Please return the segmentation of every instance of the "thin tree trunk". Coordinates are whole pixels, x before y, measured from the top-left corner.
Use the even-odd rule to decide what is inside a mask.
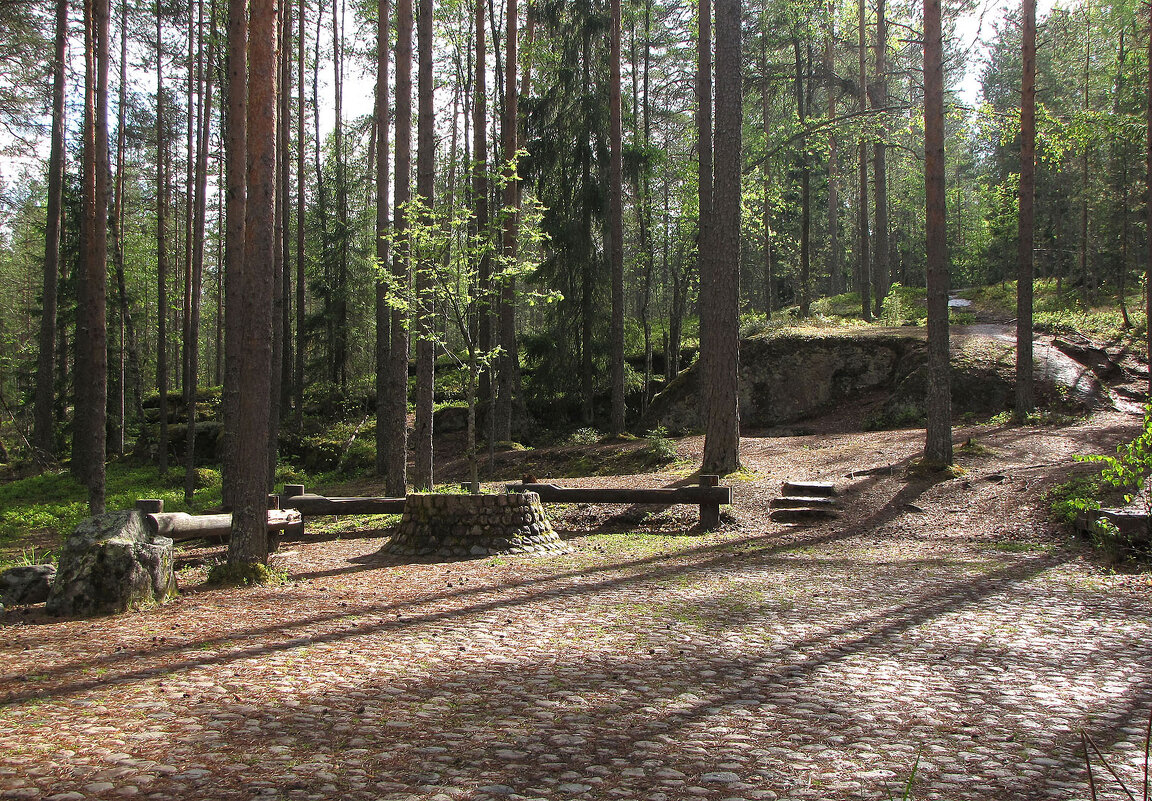
[[[161,17],[157,15],[156,27],[157,41],[157,100],[156,117],[157,161],[157,303],[157,387],[159,399],[159,420],[158,465],[161,476],[167,475],[168,439],[167,310],[168,257],[167,228],[168,191],[169,184],[167,174],[168,156],[165,105],[163,95],[163,47]]]
[[[1088,231],[1089,151],[1090,143],[1086,141],[1081,154],[1081,175],[1082,181],[1080,201],[1079,250],[1079,267],[1082,299],[1087,303],[1091,277],[1088,268]],[[1086,117],[1090,107],[1089,82],[1090,78],[1091,46],[1090,3],[1086,3],[1083,7],[1085,18],[1085,50],[1083,74],[1083,109]]]
[[[516,337],[516,278],[510,277],[504,280],[499,289],[498,319],[499,323],[499,338],[503,351],[499,359],[498,388],[495,409],[495,440],[510,440],[513,436],[513,418],[520,396],[519,358]],[[506,52],[503,148],[505,162],[511,162],[519,146],[519,122],[516,74],[518,51],[518,13],[516,0],[508,0],[506,23],[508,27]],[[519,181],[509,180],[505,186],[503,202],[506,208],[503,230],[503,253],[511,266],[518,256],[519,237],[519,211],[521,187]],[[527,96],[530,83],[530,68],[526,61],[524,67],[522,92]],[[531,18],[531,5],[527,11]]]
[[[844,284],[841,272],[841,256],[839,236],[839,206],[838,139],[834,126],[829,126],[827,179],[828,185],[828,265],[831,292],[835,295],[844,291]],[[827,29],[825,41],[824,63],[827,85],[827,115],[829,120],[835,119],[837,112],[837,94],[835,82],[833,50],[835,39],[834,5],[828,12]],[[765,127],[769,123],[765,116]]]
[[[128,7],[126,3],[121,5],[119,91],[117,121],[117,152],[113,194],[113,207],[109,222],[113,249],[113,261],[117,284],[118,334],[117,350],[116,391],[110,402],[109,414],[113,419],[111,427],[113,454],[123,455],[125,446],[126,386],[126,346],[125,342],[127,302],[125,287],[122,234],[123,220],[123,208],[125,128],[127,83],[127,25]]]
[[[435,366],[435,345],[433,329],[434,297],[431,255],[421,252],[416,270],[416,303],[420,336],[416,344],[417,366],[417,395],[416,399],[414,485],[431,490],[433,484],[433,421]],[[422,208],[422,225],[431,226],[435,172],[433,90],[432,64],[433,60],[433,0],[420,0],[417,23],[418,57],[417,195]]]
[[[857,235],[859,246],[857,261],[857,288],[860,294],[862,316],[865,321],[871,321],[871,281],[868,194],[867,144],[862,134],[858,147],[859,176],[858,181],[858,230]],[[859,15],[858,28],[858,72],[860,115],[866,114],[868,101],[866,88],[867,84],[865,32],[866,26],[866,10],[864,0],[859,0],[858,11]]]
[[[873,145],[875,216],[873,265],[874,309],[876,316],[881,316],[883,302],[888,293],[890,285],[886,145],[884,141],[888,86],[886,53],[888,36],[885,12],[885,0],[877,0],[876,40],[875,45],[876,79],[873,85],[871,103],[873,110],[878,112],[881,123],[881,136]]]
[[[764,247],[763,254],[764,276],[765,314],[767,319],[771,321],[775,302],[775,289],[772,265],[772,206],[770,194],[770,176],[767,163],[761,164],[763,201],[761,213],[764,232]],[[770,141],[771,131],[771,112],[769,96],[769,85],[767,39],[766,28],[761,31],[759,54],[759,62],[761,74],[761,115],[762,130],[765,142]],[[762,13],[765,18],[762,22],[763,27],[767,25],[768,2],[765,0]]]
[[[1146,230],[1148,252],[1145,273],[1145,303],[1146,319],[1147,363],[1149,367],[1149,401],[1152,402],[1152,70],[1149,70],[1147,81],[1146,136]],[[1152,6],[1149,6],[1149,26],[1148,63],[1152,65]]]
[[[799,312],[801,317],[808,317],[811,297],[810,256],[810,194],[811,173],[809,156],[807,150],[806,138],[802,135],[799,141],[798,156],[801,179],[800,286]],[[794,87],[798,121],[801,131],[805,130],[807,123],[806,95],[804,79],[806,71],[800,32],[795,31],[793,38],[795,68]]]
[[[196,484],[195,443],[199,373],[199,351],[204,253],[204,243],[206,228],[207,163],[210,138],[210,121],[212,117],[213,90],[212,69],[204,73],[203,99],[199,115],[195,173],[194,246],[190,271],[192,275],[190,313],[186,349],[188,353],[187,396],[187,428],[184,496],[187,503],[191,503]],[[211,66],[215,59],[216,23],[215,2],[210,11],[212,19],[207,62]]]
[[[947,238],[944,169],[943,47],[941,27],[941,0],[925,0],[924,9],[925,141],[926,223],[928,376],[927,399],[927,422],[924,461],[933,465],[950,465],[953,461],[950,388],[949,347]]]
[[[297,137],[296,162],[296,330],[296,343],[293,387],[295,394],[295,421],[297,431],[302,431],[304,407],[304,368],[307,345],[306,316],[306,283],[305,279],[306,261],[305,232],[306,201],[305,180],[305,66],[306,43],[305,26],[306,8],[301,4],[297,27],[298,44],[297,59],[297,105],[296,131]]]
[[[621,0],[610,0],[609,92],[610,146],[609,185],[611,305],[611,396],[610,434],[617,435],[623,433],[625,424],[624,372],[624,290],[622,154],[621,45]]]
[[[105,478],[107,391],[107,323],[106,314],[107,214],[109,199],[108,87],[110,20],[108,0],[92,0],[91,16],[95,83],[91,122],[92,131],[86,139],[93,147],[91,160],[93,172],[89,234],[85,244],[86,303],[83,312],[87,320],[87,341],[83,343],[84,357],[89,360],[87,408],[77,408],[77,415],[86,415],[84,465],[90,514],[102,514],[105,509]]]
[[[393,255],[393,282],[403,301],[408,302],[406,288],[409,283],[409,244],[407,236],[408,203],[411,195],[411,154],[412,86],[411,81],[413,13],[412,0],[397,0],[396,87],[395,101],[396,115],[394,199],[394,224],[396,243]],[[392,437],[389,453],[387,491],[390,496],[405,495],[407,478],[407,407],[409,332],[407,315],[402,308],[394,307],[390,326],[391,352],[389,427]]]
[[[33,443],[45,454],[50,455],[55,452],[54,402],[55,395],[57,304],[62,217],[62,199],[64,172],[65,76],[68,36],[68,0],[56,0],[56,26],[53,65],[53,103],[48,182],[48,191],[41,321],[35,391]]]
[[[479,351],[487,356],[493,349],[493,322],[497,301],[491,275],[491,251],[488,245],[490,219],[489,214],[487,166],[487,53],[485,19],[485,0],[476,0],[474,8],[475,74],[472,133],[474,137],[472,159],[472,185],[476,232],[480,245],[476,267],[478,284],[476,325]],[[494,368],[489,366],[479,374],[478,393],[490,426],[495,425]]]
[[[1035,161],[1036,0],[1022,0],[1023,35],[1022,52],[1021,149],[1020,156],[1017,301],[1017,341],[1015,413],[1018,420],[1023,420],[1035,407],[1033,379],[1033,274]]]
[[[344,10],[343,0],[333,0],[333,53],[335,121],[333,134],[336,201],[336,228],[335,321],[335,356],[333,364],[333,381],[337,383],[342,391],[347,391],[348,371],[348,231],[347,171],[345,162],[342,112],[343,108],[343,39],[342,34]]]
[[[653,349],[650,310],[655,267],[652,237],[651,163],[646,158],[639,182],[639,201],[637,213],[640,232],[640,245],[644,262],[644,279],[640,310],[645,346],[645,367],[641,413],[646,414],[651,396],[651,387],[653,375]],[[643,33],[644,38],[642,75],[643,85],[643,96],[641,101],[636,98],[635,76],[633,82],[634,105],[639,105],[641,114],[642,146],[647,155],[651,145],[649,92],[650,88],[651,34],[651,0],[644,0]],[[634,77],[636,71],[634,58]]]
[[[389,242],[387,238],[390,212],[388,191],[389,157],[388,143],[390,130],[388,92],[389,44],[389,0],[378,0],[376,85],[375,90],[375,118],[377,134],[376,172],[375,256],[378,270],[386,270],[390,262]],[[377,395],[376,416],[376,473],[387,477],[389,463],[388,454],[393,438],[390,433],[387,400],[389,389],[390,308],[387,303],[388,297],[387,283],[381,276],[375,283],[376,344],[375,351],[376,370],[375,385]]]

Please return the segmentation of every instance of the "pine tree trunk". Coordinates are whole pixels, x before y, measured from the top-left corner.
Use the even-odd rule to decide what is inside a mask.
[[[871,321],[871,280],[869,220],[868,207],[868,189],[867,146],[865,138],[861,136],[858,147],[858,226],[857,237],[859,245],[859,252],[857,258],[857,289],[860,295],[862,317],[866,321]],[[861,116],[866,112],[868,101],[867,97],[866,48],[865,44],[866,12],[864,0],[860,0],[858,7],[859,20],[858,25],[858,77]]]
[[[435,347],[433,325],[434,306],[433,267],[430,254],[421,252],[416,270],[416,300],[419,317],[418,328],[420,335],[416,345],[417,365],[417,395],[416,399],[414,483],[417,487],[431,489],[433,485],[433,421],[435,366]],[[420,0],[417,23],[418,57],[417,195],[423,209],[422,225],[431,226],[435,171],[434,156],[433,63],[433,0]]]
[[[827,237],[828,255],[828,266],[831,293],[835,295],[844,291],[844,283],[841,271],[841,247],[839,239],[839,207],[838,140],[834,126],[830,126],[828,140],[827,182],[828,186],[828,233]],[[835,84],[833,49],[835,38],[834,10],[830,9],[828,14],[824,56],[824,66],[827,85],[827,116],[829,120],[834,119],[837,111],[837,95]]]
[[[925,141],[927,306],[928,317],[927,326],[928,351],[927,372],[927,421],[924,461],[933,465],[950,465],[953,461],[950,388],[948,299],[949,279],[946,248],[947,244],[944,146],[943,67],[943,47],[941,27],[941,0],[925,0],[924,9]]]
[[[35,390],[33,443],[47,456],[55,452],[54,402],[55,395],[57,304],[62,217],[62,199],[64,172],[65,76],[68,36],[68,0],[57,0],[53,70],[53,90],[51,136],[48,178],[48,190],[41,320]]]
[[[390,263],[389,242],[387,238],[390,212],[388,191],[389,157],[388,147],[390,126],[388,96],[389,38],[389,0],[378,0],[376,85],[375,90],[375,118],[377,134],[376,169],[375,255],[378,269],[383,271]],[[376,455],[375,468],[378,475],[386,476],[388,472],[388,450],[391,445],[387,400],[389,389],[390,308],[387,304],[387,284],[382,278],[375,281],[375,302],[376,334],[375,360],[376,364],[375,386],[377,395],[376,416]]]
[[[195,201],[193,235],[193,256],[190,268],[192,276],[188,342],[184,345],[188,354],[187,398],[187,428],[184,496],[189,504],[194,494],[196,477],[195,460],[195,440],[199,375],[199,350],[206,214],[208,155],[212,114],[213,90],[212,69],[203,72],[203,98],[198,116],[195,179]],[[213,65],[215,57],[216,26],[215,3],[213,3],[211,13],[212,22],[207,61],[208,65]],[[198,5],[202,7],[203,0],[198,0]]]
[[[165,112],[163,73],[163,49],[161,19],[158,14],[156,23],[157,45],[157,98],[156,121],[157,173],[157,229],[157,296],[158,300],[157,319],[156,375],[159,404],[158,464],[161,477],[167,475],[168,439],[168,416],[167,393],[168,385],[167,362],[167,316],[168,252],[167,234],[168,178],[167,116]]]
[[[516,337],[516,278],[506,278],[499,288],[498,314],[499,338],[503,351],[498,362],[498,385],[494,412],[495,418],[494,439],[509,440],[513,437],[513,418],[520,396],[519,358]],[[505,55],[505,96],[502,137],[503,141],[504,161],[509,162],[514,158],[520,142],[516,74],[518,51],[518,14],[516,0],[508,0],[506,19],[508,27]],[[502,245],[505,258],[514,264],[518,251],[519,226],[520,182],[510,179],[504,189],[503,203],[506,209],[502,234]],[[527,96],[530,82],[530,66],[525,62],[522,91]],[[531,5],[527,11],[531,19]]]
[[[489,211],[487,120],[487,54],[485,16],[485,0],[476,0],[474,7],[475,65],[472,133],[473,137],[472,170],[472,186],[476,234],[482,246],[476,257],[477,289],[476,330],[479,351],[487,356],[493,349],[493,319],[496,313],[497,298],[491,275],[491,259],[488,241],[490,220]],[[481,372],[478,383],[478,396],[490,426],[495,424],[494,384],[493,379],[494,367],[490,366]]]
[[[398,0],[396,7],[397,15],[396,73],[395,105],[396,113],[394,203],[394,225],[396,240],[392,263],[394,285],[402,290],[409,282],[409,245],[406,234],[411,170],[411,104],[412,88],[411,81],[413,13],[412,0]],[[409,339],[408,322],[405,312],[398,307],[392,310],[391,331],[391,364],[389,402],[389,429],[391,436],[387,482],[387,493],[391,496],[402,496],[406,493],[407,473],[407,402]]]
[[[1023,37],[1022,62],[1021,138],[1019,196],[1017,303],[1017,343],[1015,413],[1018,420],[1023,420],[1035,408],[1033,373],[1033,273],[1035,166],[1036,25],[1036,0],[1022,0]]]
[[[715,177],[712,213],[702,272],[711,276],[711,294],[702,297],[701,332],[701,365],[703,369],[705,438],[702,473],[729,474],[739,468],[739,419],[738,396],[739,360],[739,278],[741,183],[741,134],[742,114],[740,0],[716,0],[716,94]]]
[[[305,7],[301,4],[297,27],[298,46],[297,55],[297,105],[296,132],[297,136],[296,159],[296,284],[295,288],[296,340],[293,388],[295,405],[295,422],[297,431],[302,431],[304,408],[304,369],[307,346],[306,313],[306,254],[305,231],[306,204],[305,169],[305,69],[306,60]]]
[[[886,146],[884,140],[886,126],[881,122],[881,138],[873,144],[875,214],[873,268],[874,310],[877,317],[881,316],[883,303],[890,287]],[[886,73],[887,23],[885,15],[885,0],[877,0],[876,40],[875,45],[876,78],[871,91],[871,106],[883,122],[888,117],[886,112],[888,87]]]
[[[267,562],[268,422],[272,365],[272,309],[274,278],[274,245],[276,82],[278,18],[276,0],[250,0],[248,52],[247,184],[243,277],[238,298],[228,300],[236,303],[240,318],[239,371],[242,382],[236,409],[236,446],[235,505],[228,554],[228,564],[241,565]]]
[[[622,150],[621,47],[621,0],[610,0],[609,95],[610,139],[609,193],[609,221],[611,296],[611,396],[610,433],[617,435],[623,433],[625,425],[624,370],[624,290]]]
[[[225,271],[225,368],[222,402],[224,428],[223,481],[223,504],[226,509],[239,509],[234,493],[239,486],[241,470],[249,469],[239,461],[237,452],[242,423],[238,408],[241,381],[246,379],[241,370],[242,348],[241,335],[246,324],[241,307],[245,284],[245,253],[247,206],[247,171],[248,81],[246,68],[248,43],[248,12],[246,0],[228,0],[228,55],[227,64],[228,86],[225,155],[227,165]]]
[[[105,476],[107,393],[107,349],[106,288],[107,232],[109,193],[108,81],[109,63],[110,14],[108,0],[92,0],[90,17],[94,84],[86,143],[92,148],[85,153],[90,164],[91,183],[86,177],[86,215],[90,222],[85,243],[85,301],[80,313],[85,318],[87,339],[78,341],[77,359],[86,358],[88,386],[83,406],[77,405],[77,416],[86,418],[81,446],[84,455],[82,467],[88,492],[89,512],[95,516],[105,511]]]

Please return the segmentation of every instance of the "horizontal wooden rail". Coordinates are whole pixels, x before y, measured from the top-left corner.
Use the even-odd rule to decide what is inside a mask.
[[[719,526],[719,505],[731,503],[731,488],[716,486],[717,477],[713,476],[700,476],[700,486],[667,487],[663,488],[602,488],[564,487],[552,484],[532,483],[509,484],[505,486],[507,492],[536,492],[543,502],[642,504],[672,505],[685,504],[700,506],[700,521],[703,528],[712,529]]]
[[[306,516],[333,515],[401,514],[404,510],[405,498],[373,497],[331,497],[309,494],[281,497],[281,505],[286,508],[293,509]]]

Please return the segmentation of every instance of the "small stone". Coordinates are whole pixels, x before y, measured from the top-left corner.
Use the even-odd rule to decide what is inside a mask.
[[[736,773],[725,771],[711,772],[703,774],[699,777],[699,781],[704,784],[713,783],[719,783],[728,784],[735,783],[740,781],[740,777]]]

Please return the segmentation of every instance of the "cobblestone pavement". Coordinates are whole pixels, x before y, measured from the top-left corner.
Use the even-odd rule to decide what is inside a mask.
[[[911,776],[915,799],[1088,799],[1079,732],[1083,726],[1137,795],[1152,688],[1152,601],[1146,579],[1114,578],[1073,550],[1030,543],[1008,549],[964,532],[967,505],[948,486],[920,487],[875,478],[845,497],[868,515],[799,531],[768,524],[738,506],[722,534],[572,536],[577,553],[546,560],[528,557],[417,565],[382,560],[379,539],[303,544],[284,558],[300,580],[285,587],[193,591],[173,605],[119,618],[17,625],[8,616],[0,636],[0,798],[90,798],[605,799],[885,799],[898,796]],[[1005,481],[978,486],[1007,528],[1030,521],[1026,480],[1009,470]],[[1097,762],[1101,799],[1123,797]]]

